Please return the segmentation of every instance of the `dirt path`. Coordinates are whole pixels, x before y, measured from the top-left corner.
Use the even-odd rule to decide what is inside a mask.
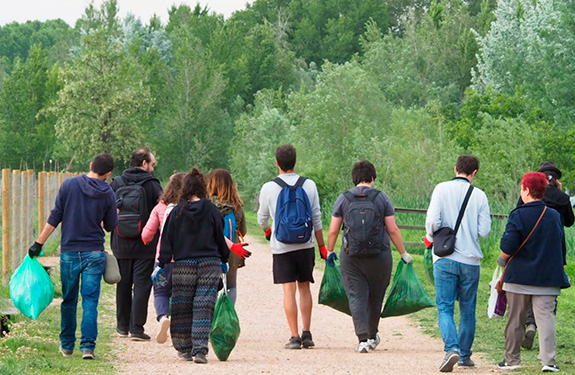
[[[383,318],[380,323],[381,343],[376,350],[367,354],[354,353],[356,342],[351,317],[323,305],[317,305],[317,297],[322,275],[322,271],[316,271],[314,277],[316,281],[312,286],[314,305],[311,331],[316,345],[314,349],[300,350],[287,350],[282,347],[290,336],[282,305],[282,287],[273,284],[271,274],[272,258],[267,244],[258,244],[253,238],[247,237],[252,253],[245,268],[240,269],[238,277],[238,298],[236,307],[240,321],[242,331],[236,347],[226,362],[220,362],[213,353],[208,353],[208,365],[200,365],[179,360],[169,340],[165,345],[157,344],[154,339],[158,329],[152,300],[150,300],[148,322],[145,331],[153,337],[151,342],[133,342],[124,338],[115,338],[118,348],[118,363],[113,364],[121,374],[160,374],[164,375],[203,374],[217,375],[222,374],[402,374],[430,374],[439,373],[438,368],[444,354],[442,341],[420,333],[414,322],[407,317]],[[472,370],[454,368],[454,373],[480,374],[491,374],[498,371],[495,366],[487,366],[478,354],[473,356],[479,368]]]

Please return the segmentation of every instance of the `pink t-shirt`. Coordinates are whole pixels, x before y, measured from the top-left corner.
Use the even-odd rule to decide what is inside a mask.
[[[160,230],[160,237],[157,244],[155,261],[158,262],[158,260],[160,249],[161,237],[163,229],[164,224],[169,214],[175,205],[173,204],[167,205],[163,202],[159,202],[154,208],[151,213],[149,218],[142,232],[141,236],[142,240],[145,244],[151,241],[154,237],[158,230]]]

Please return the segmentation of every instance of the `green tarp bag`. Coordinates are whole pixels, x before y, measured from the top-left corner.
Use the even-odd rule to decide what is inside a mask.
[[[32,258],[28,255],[26,255],[22,264],[16,269],[11,278],[9,285],[10,296],[15,306],[22,314],[35,320],[52,301],[54,297],[54,287],[49,275],[36,258]]]
[[[240,334],[240,326],[237,314],[233,304],[227,293],[227,281],[224,273],[223,277],[223,290],[215,306],[213,320],[210,333],[210,342],[217,357],[220,361],[226,361],[235,346]]]
[[[386,317],[404,315],[415,312],[427,307],[433,307],[434,303],[424,289],[417,277],[411,263],[406,264],[400,261],[395,274],[392,285],[386,301],[385,306],[381,315],[382,318]]]
[[[425,270],[428,278],[431,283],[434,284],[433,265],[432,249],[426,249],[424,250],[423,261]]]
[[[341,281],[341,269],[339,261],[335,261],[335,266],[331,267],[326,265],[320,288],[318,302],[331,307],[339,311],[351,316],[351,312],[349,306],[349,302]]]

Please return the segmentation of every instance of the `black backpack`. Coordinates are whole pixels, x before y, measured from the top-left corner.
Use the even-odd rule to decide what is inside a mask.
[[[118,187],[115,193],[117,206],[119,211],[118,216],[118,223],[115,229],[119,237],[126,238],[135,238],[140,237],[144,225],[143,218],[150,213],[147,204],[146,192],[143,186],[144,183],[155,178],[151,177],[137,182],[127,181],[121,176],[113,180],[117,182]]]
[[[343,218],[343,249],[351,256],[373,256],[379,254],[384,248],[383,240],[385,227],[381,216],[374,202],[380,191],[375,189],[370,189],[367,194],[354,194],[349,191],[343,193],[344,196],[350,203],[349,207]]]

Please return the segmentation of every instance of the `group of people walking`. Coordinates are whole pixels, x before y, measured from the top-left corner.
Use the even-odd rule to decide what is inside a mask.
[[[90,164],[90,173],[64,181],[46,226],[28,253],[37,256],[44,243],[58,224],[62,222],[61,273],[63,288],[61,346],[63,356],[73,356],[78,295],[82,295],[83,311],[80,347],[84,359],[93,359],[97,335],[97,307],[100,291],[99,282],[104,272],[104,229],[112,232],[111,248],[118,261],[121,276],[116,295],[116,332],[135,341],[151,340],[144,331],[149,297],[153,286],[156,318],[160,326],[157,342],[164,343],[169,334],[181,360],[207,363],[208,338],[222,273],[226,273],[230,297],[235,304],[237,293],[237,272],[250,254],[242,243],[246,228],[243,206],[230,173],[222,169],[212,171],[207,178],[195,167],[188,173],[174,173],[164,190],[153,176],[155,157],[148,149],[139,149],[132,154],[130,168],[107,184],[115,162],[108,154],[97,155]],[[377,175],[374,165],[365,159],[355,163],[351,171],[354,187],[340,195],[334,204],[326,243],[324,238],[318,190],[314,182],[295,173],[296,151],[290,144],[277,147],[275,154],[278,176],[263,185],[260,192],[257,220],[270,244],[273,261],[273,283],[282,285],[284,309],[290,333],[285,349],[311,348],[315,346],[311,330],[313,299],[311,293],[316,245],[327,266],[335,266],[338,256],[334,250],[339,234],[343,233],[339,256],[343,286],[348,298],[357,341],[357,353],[370,353],[381,341],[378,330],[383,301],[392,273],[391,241],[395,246],[403,262],[411,262],[395,219],[395,210],[389,196],[374,188]],[[500,264],[506,266],[503,289],[507,294],[509,316],[506,331],[505,359],[498,366],[503,369],[521,368],[520,346],[528,344],[535,323],[539,329],[540,358],[544,372],[560,371],[556,363],[555,313],[557,296],[569,283],[563,268],[566,261],[564,227],[573,225],[573,214],[567,195],[561,191],[559,168],[547,161],[538,172],[529,172],[522,178],[520,205],[511,212],[501,243]],[[455,179],[436,185],[427,211],[425,245],[431,249],[442,228],[455,228],[451,252],[434,254],[434,273],[439,327],[444,343],[445,356],[439,368],[440,372],[452,372],[455,366],[473,369],[472,351],[476,322],[475,312],[482,254],[478,239],[490,234],[491,220],[487,197],[481,189],[470,187],[480,166],[478,158],[472,155],[460,155],[454,168]],[[459,302],[460,318],[458,331],[454,318],[455,301]],[[527,313],[531,305],[534,319],[528,322]],[[127,207],[141,207],[136,214]]]

